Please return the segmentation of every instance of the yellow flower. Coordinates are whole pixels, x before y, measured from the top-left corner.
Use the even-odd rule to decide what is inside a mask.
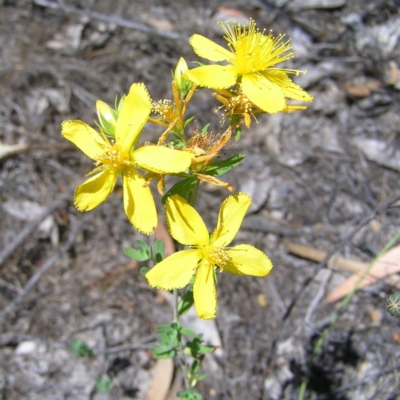
[[[204,222],[196,210],[187,203],[184,199],[177,195],[170,196],[167,200],[166,207],[166,216],[168,227],[173,238],[183,245],[189,245],[191,249],[179,251],[164,260],[151,269],[146,275],[150,285],[164,290],[179,289],[185,287],[195,274],[193,290],[196,310],[198,317],[205,319],[211,319],[216,317],[217,299],[215,281],[215,272],[217,268],[233,274],[246,275],[261,277],[268,275],[272,268],[272,263],[266,254],[250,245],[244,244],[229,248],[227,247],[237,234],[243,219],[251,203],[251,199],[247,194],[240,193],[227,197],[221,206],[217,226],[212,235],[210,236]]]
[[[286,53],[292,48],[290,41],[283,41],[285,35],[272,36],[271,32],[267,35],[256,28],[255,22],[251,19],[248,27],[227,22],[226,27],[221,23],[220,24],[226,35],[224,37],[227,41],[229,50],[200,35],[196,34],[191,37],[190,42],[196,54],[211,61],[220,62],[226,61],[228,65],[206,65],[187,71],[184,77],[198,85],[214,89],[226,89],[237,83],[241,83],[243,92],[251,102],[264,111],[270,113],[283,112],[287,107],[286,98],[310,102],[313,98],[299,86],[293,83],[288,74],[298,75],[302,71],[280,68],[276,68],[275,65],[293,57],[293,52]]]
[[[157,214],[155,204],[148,184],[144,178],[136,169],[137,167],[146,169],[152,172],[165,174],[183,172],[190,166],[193,155],[176,150],[155,146],[146,146],[133,150],[135,145],[151,111],[151,100],[146,87],[142,84],[132,84],[128,95],[124,97],[123,104],[118,114],[115,124],[115,138],[109,140],[101,129],[100,134],[84,122],[77,120],[64,121],[62,125],[62,135],[74,144],[95,162],[95,168],[87,175],[94,175],[76,188],[74,201],[76,208],[80,211],[89,211],[101,204],[113,190],[119,176],[122,176],[124,207],[128,219],[136,229],[146,234],[152,234],[157,224]]]

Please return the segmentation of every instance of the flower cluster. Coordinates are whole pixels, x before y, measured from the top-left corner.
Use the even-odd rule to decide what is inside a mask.
[[[89,178],[76,188],[74,202],[78,211],[89,211],[100,205],[111,194],[120,177],[123,189],[123,203],[126,216],[135,229],[147,235],[153,234],[158,223],[157,210],[150,186],[153,179],[158,180],[158,190],[163,194],[168,228],[172,236],[181,246],[181,250],[159,262],[145,276],[152,287],[170,290],[192,287],[194,302],[198,316],[205,319],[215,318],[217,307],[216,283],[217,271],[261,277],[268,275],[273,265],[265,253],[247,244],[228,247],[236,235],[251,203],[251,197],[242,193],[231,194],[221,205],[216,229],[210,234],[194,205],[201,181],[220,186],[232,191],[232,186],[217,178],[238,165],[245,156],[235,155],[221,160],[222,149],[230,142],[233,131],[240,132],[242,124],[250,129],[252,120],[257,114],[295,111],[305,109],[304,105],[289,104],[287,100],[312,101],[312,97],[289,78],[289,74],[296,75],[303,71],[280,68],[276,65],[293,57],[290,41],[284,39],[284,35],[273,36],[257,29],[255,22],[250,20],[248,26],[233,23],[221,24],[227,43],[227,49],[200,35],[193,35],[189,41],[197,55],[218,64],[202,65],[191,70],[184,59],[180,59],[173,73],[172,86],[173,99],[152,100],[144,84],[134,83],[127,94],[113,108],[99,100],[97,104],[98,131],[79,120],[63,121],[61,134],[94,161],[94,169],[88,173]],[[208,125],[200,130],[193,126],[190,137],[186,132],[192,125],[192,118],[185,118],[188,104],[200,88],[210,88],[223,109],[222,124],[228,123],[221,133],[213,134]],[[164,129],[156,143],[138,144],[147,123],[157,124]],[[164,194],[167,176],[175,176],[179,180]]]

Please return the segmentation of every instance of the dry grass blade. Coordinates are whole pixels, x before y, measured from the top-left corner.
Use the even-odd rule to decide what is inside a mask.
[[[370,269],[369,271],[358,285],[357,290],[375,283],[379,280],[396,273],[400,272],[400,246],[397,246],[390,250],[377,260]],[[343,298],[354,289],[361,275],[359,272],[350,277],[342,284],[336,288],[325,298],[324,303],[327,304],[331,304]]]
[[[346,286],[347,280],[344,284],[346,288],[339,287],[341,295],[337,299],[327,302],[329,303],[337,301],[345,296],[354,288],[354,284],[366,271],[369,267],[369,264],[359,261],[346,259],[335,255],[330,258],[327,264],[329,268],[339,269],[345,271],[352,272],[355,274],[350,278],[354,278],[348,286]],[[291,253],[303,258],[317,262],[321,262],[326,257],[327,253],[323,251],[311,247],[289,242],[285,242],[285,248]],[[394,275],[400,268],[397,271],[393,266],[393,272],[389,272],[385,268],[386,273],[381,276],[376,274],[372,268],[360,288],[370,285],[379,280],[387,277],[388,281],[387,283],[399,289],[400,289],[400,280],[398,276]],[[375,264],[379,265],[380,261]],[[329,296],[335,292],[333,291]]]

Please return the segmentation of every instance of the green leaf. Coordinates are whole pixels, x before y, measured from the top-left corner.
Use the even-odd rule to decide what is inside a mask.
[[[182,137],[178,132],[173,131],[170,133],[173,137],[173,139],[171,141],[172,147],[175,148],[182,148],[186,147],[185,141],[184,141]]]
[[[142,267],[140,271],[141,275],[144,276],[150,271],[150,268],[146,267]]]
[[[192,364],[190,368],[190,371],[192,375],[197,374],[200,368],[200,360],[196,359],[195,359]]]
[[[242,126],[240,125],[237,129],[236,127],[235,134],[235,141],[239,141],[241,137],[242,131]]]
[[[202,173],[208,175],[215,176],[219,176],[224,174],[235,167],[240,164],[244,158],[244,155],[240,154],[236,154],[224,160],[218,161],[213,162],[212,164],[203,169]]]
[[[187,178],[182,180],[178,182],[169,189],[166,194],[162,197],[161,201],[163,205],[165,205],[166,199],[170,196],[176,194],[177,194],[186,199],[189,195],[195,186],[197,182],[196,183],[197,179],[196,177],[189,177]]]
[[[184,295],[181,300],[178,304],[178,315],[180,316],[184,314],[191,308],[194,303],[193,292],[193,288],[191,287]]]
[[[71,344],[72,350],[73,355],[77,358],[90,358],[94,357],[94,353],[90,347],[83,340],[79,339],[73,339]]]
[[[106,120],[101,114],[100,116],[100,122],[101,126],[107,134],[108,134],[113,137],[115,137],[115,125]],[[117,117],[115,111],[110,108],[111,113],[114,115],[115,120],[116,122]]]
[[[178,350],[172,349],[169,347],[161,346],[163,347],[154,347],[150,349],[153,356],[158,359],[162,359],[173,358],[176,356]]]
[[[208,354],[212,353],[215,349],[214,346],[200,346],[198,350],[199,353],[202,354]]]
[[[197,337],[196,336],[196,335],[193,331],[188,328],[182,327],[180,330],[180,331],[183,335],[193,338]]]
[[[189,118],[185,120],[184,125],[185,128],[194,118],[194,116],[191,117],[189,117]]]
[[[199,62],[201,61],[194,61],[190,62],[193,64],[197,64],[199,66],[203,66],[206,64]],[[199,89],[201,89],[200,87]]]
[[[97,378],[96,377],[94,390],[97,392],[107,392],[112,388],[113,384],[112,380],[110,378],[106,378],[100,379],[102,378]]]
[[[160,240],[156,240],[154,246],[155,255],[156,261],[157,263],[161,262],[164,258],[165,254],[165,246],[164,242]]]
[[[141,240],[137,240],[136,242],[143,252],[150,254],[151,250],[148,244],[145,242]]]
[[[193,357],[196,358],[200,355],[204,354],[208,354],[214,351],[214,346],[208,346],[201,344],[203,343],[202,339],[202,335],[198,335],[191,341],[187,342],[184,351],[185,354],[189,354]]]
[[[192,388],[190,388],[190,389],[178,391],[177,393],[177,397],[186,400],[202,400],[202,396]]]
[[[138,261],[148,261],[150,258],[148,254],[145,253],[144,254],[142,250],[138,250],[131,248],[125,248],[124,251],[125,255],[129,257]]]
[[[201,131],[201,135],[204,135],[207,131],[210,125],[210,123],[207,124],[203,127]]]
[[[151,249],[147,243],[141,240],[137,240],[136,242],[140,249],[126,248],[124,250],[125,255],[138,261],[146,261],[151,259]]]
[[[115,103],[115,108],[118,114],[121,110],[123,106],[125,96],[122,96],[117,106],[117,97],[119,96],[116,96]]]
[[[157,331],[160,335],[159,343],[163,346],[168,348],[173,349],[177,348],[180,344],[181,340],[180,325],[173,321],[170,325],[161,325],[157,327]]]
[[[203,374],[201,374],[196,376],[196,380],[199,381],[204,380],[207,376],[207,374],[205,373]]]
[[[156,331],[159,333],[163,333],[172,332],[175,330],[169,325],[165,325],[166,324],[162,325],[159,325],[156,329]]]

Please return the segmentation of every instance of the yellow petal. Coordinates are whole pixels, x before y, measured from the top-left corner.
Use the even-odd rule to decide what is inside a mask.
[[[233,66],[229,65],[225,66],[219,65],[204,65],[190,70],[185,73],[184,77],[197,85],[202,86],[209,88],[216,89],[224,89],[228,88],[232,86],[236,83],[237,77],[235,72]]]
[[[68,120],[62,122],[62,134],[65,138],[73,143],[85,154],[91,159],[96,160],[98,155],[102,153],[104,146],[109,146],[109,144],[101,135],[88,125],[81,121],[77,120]]]
[[[201,35],[195,34],[190,38],[189,43],[192,45],[193,49],[197,55],[208,60],[217,62],[229,60],[233,59],[233,54],[228,50],[207,38]]]
[[[251,204],[251,197],[243,193],[238,193],[228,197],[222,204],[219,213],[218,222],[212,238],[212,245],[223,248],[227,246],[234,238],[239,230],[246,213]]]
[[[199,246],[208,244],[209,240],[209,234],[205,224],[198,212],[181,197],[177,195],[169,196],[166,202],[166,218],[169,230],[174,239],[180,243],[186,245],[197,245]]]
[[[108,196],[112,192],[119,175],[117,171],[113,169],[107,169],[90,178],[82,184],[77,187],[75,191],[74,202],[77,209],[82,212],[89,211],[101,204]]]
[[[150,270],[146,275],[148,281],[150,286],[165,290],[180,289],[186,286],[190,281],[195,272],[197,265],[200,260],[202,255],[200,250],[184,250],[173,254],[165,259]]]
[[[124,99],[122,108],[118,116],[116,127],[116,142],[121,145],[122,148],[129,150],[134,143],[136,142],[143,127],[147,121],[152,107],[149,94],[144,84],[140,83],[136,83],[131,86],[128,96],[127,94]]]
[[[144,146],[135,150],[132,155],[134,164],[140,167],[159,174],[167,174],[184,172],[190,167],[194,154],[187,152],[168,148],[160,146],[154,146],[150,145],[148,146]]]
[[[206,319],[212,319],[216,317],[217,305],[217,296],[214,278],[214,268],[207,260],[203,260],[197,271],[194,283],[193,290],[194,300],[196,312],[199,318]]]
[[[125,212],[133,227],[142,233],[149,235],[153,233],[158,222],[157,212],[151,191],[145,179],[133,168],[128,168],[124,170],[123,177],[123,196]]]
[[[295,100],[310,102],[313,100],[313,96],[310,95],[298,85],[295,84],[288,76],[286,72],[278,70],[269,69],[261,73],[264,77],[274,84],[280,88],[286,97]]]
[[[307,109],[307,106],[293,105],[289,105],[288,103],[287,107],[281,112],[288,113],[304,110]]]
[[[250,245],[243,244],[234,247],[227,252],[231,260],[232,261],[225,265],[223,270],[232,274],[256,276],[257,277],[263,277],[269,274],[273,267],[272,262],[266,254]]]
[[[276,85],[260,74],[247,74],[242,76],[242,88],[243,92],[256,106],[269,113],[276,113],[281,111],[286,108],[286,103],[284,94],[280,87]]]

